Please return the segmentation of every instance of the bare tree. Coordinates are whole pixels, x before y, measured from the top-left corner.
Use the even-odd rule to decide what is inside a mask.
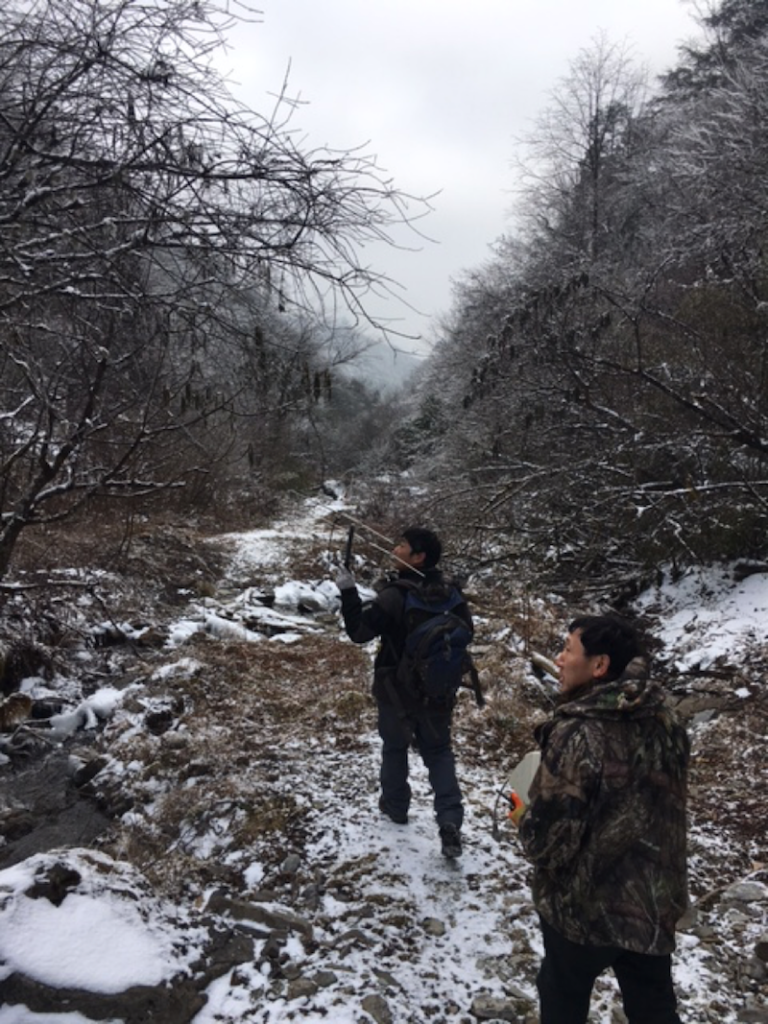
[[[204,444],[214,424],[229,416],[254,382],[226,371],[243,360],[231,353],[240,340],[253,338],[254,323],[234,298],[245,290],[259,296],[263,313],[298,308],[308,312],[330,299],[365,319],[365,293],[386,283],[357,258],[358,247],[372,240],[389,240],[389,229],[428,209],[428,203],[400,193],[364,152],[302,151],[290,126],[292,107],[285,94],[266,117],[233,100],[209,59],[236,24],[226,0],[69,0],[9,0],[0,35],[0,578],[7,571],[16,541],[26,526],[67,514],[87,496],[140,494],[183,480],[192,469],[209,470],[212,459]]]
[[[527,550],[562,578],[635,574],[660,560],[764,555],[768,494],[766,408],[766,171],[766,64],[763,37],[758,33],[696,95],[672,93],[664,102],[623,110],[616,135],[589,98],[599,91],[582,60],[566,86],[578,92],[561,98],[541,137],[552,164],[542,162],[521,244],[500,248],[497,261],[462,286],[449,338],[450,352],[468,392],[443,418],[444,430],[435,452],[437,508],[498,552],[506,535],[517,554]],[[444,471],[447,452],[452,458],[450,478]],[[605,66],[598,52],[596,75]]]
[[[633,152],[635,131],[648,94],[645,71],[634,63],[627,49],[599,36],[590,48],[581,51],[571,64],[569,74],[558,83],[530,135],[522,141],[523,158],[516,162],[521,184],[516,214],[532,238],[545,237],[567,248],[568,259],[596,258],[617,226],[617,216],[608,203],[614,182]]]

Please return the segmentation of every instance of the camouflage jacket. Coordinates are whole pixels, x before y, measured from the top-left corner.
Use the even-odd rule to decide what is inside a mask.
[[[562,698],[552,718],[536,731],[543,758],[530,790],[529,803],[519,825],[523,850],[534,866],[533,891],[535,905],[544,919],[569,940],[584,945],[609,945],[658,956],[673,951],[675,926],[687,905],[686,848],[686,779],[689,745],[686,733],[665,703],[659,686],[644,679],[626,675],[621,680],[584,687]]]

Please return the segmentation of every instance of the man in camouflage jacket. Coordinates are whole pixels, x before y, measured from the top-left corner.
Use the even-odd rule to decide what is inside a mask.
[[[686,855],[686,777],[689,746],[686,734],[664,702],[660,687],[647,679],[636,635],[626,623],[614,616],[586,616],[571,623],[565,647],[556,660],[560,675],[561,695],[553,717],[536,731],[542,757],[519,828],[524,852],[534,865],[533,897],[541,919],[545,952],[538,979],[542,1024],[583,1024],[586,1020],[595,977],[610,966],[618,979],[629,1024],[680,1024],[670,975],[675,925],[687,906]]]

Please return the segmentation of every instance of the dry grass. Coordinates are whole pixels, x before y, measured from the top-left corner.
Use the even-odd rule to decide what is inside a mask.
[[[226,563],[224,554],[213,545],[204,543],[206,533],[185,522],[170,520],[166,517],[134,516],[124,517],[103,511],[99,514],[85,514],[63,522],[30,527],[23,532],[15,550],[11,568],[13,575],[47,575],[63,570],[101,570],[120,574],[123,590],[133,582],[180,580],[193,585],[203,579],[213,581],[219,578]]]
[[[364,652],[331,633],[317,633],[292,646],[276,642],[226,644],[196,636],[189,647],[201,666],[191,678],[146,685],[146,699],[151,700],[154,688],[167,699],[175,694],[182,709],[171,729],[161,736],[124,734],[133,770],[118,781],[129,792],[137,812],[153,807],[152,813],[139,813],[116,825],[110,840],[110,851],[125,857],[148,873],[155,883],[171,889],[194,876],[202,883],[215,879],[234,881],[232,869],[223,868],[215,845],[209,849],[212,835],[221,834],[222,846],[246,849],[270,834],[276,862],[292,848],[302,847],[306,808],[292,790],[291,757],[319,737],[332,736],[337,749],[353,748],[373,722],[374,712],[369,692],[370,661]],[[119,718],[106,729],[101,740],[105,748],[119,754],[121,724]],[[99,779],[102,787],[108,784],[108,773]],[[136,713],[129,702],[125,711]]]

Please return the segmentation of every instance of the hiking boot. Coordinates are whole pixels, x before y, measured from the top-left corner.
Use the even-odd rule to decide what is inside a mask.
[[[450,859],[454,859],[462,855],[462,851],[461,838],[459,829],[454,823],[448,823],[440,826],[439,831],[443,856]]]
[[[396,824],[407,824],[408,820],[407,813],[395,811],[385,799],[382,794],[379,799],[379,807],[380,811]]]

